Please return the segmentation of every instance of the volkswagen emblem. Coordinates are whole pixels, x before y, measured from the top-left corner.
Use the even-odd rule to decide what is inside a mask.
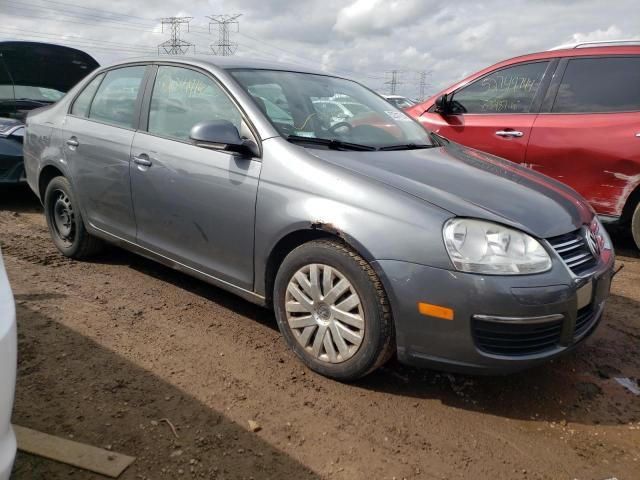
[[[599,257],[600,253],[600,248],[599,241],[596,234],[592,230],[587,228],[585,232],[585,237],[587,245],[590,251],[595,258]]]

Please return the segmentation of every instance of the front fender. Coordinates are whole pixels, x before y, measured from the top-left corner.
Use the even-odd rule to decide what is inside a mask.
[[[407,193],[327,162],[306,153],[305,149],[285,142],[264,142],[263,165],[258,192],[256,211],[255,250],[255,288],[257,293],[265,294],[266,265],[270,254],[281,239],[295,231],[317,229],[341,237],[370,262],[383,259],[398,260],[441,268],[452,268],[442,237],[442,225],[452,214]]]

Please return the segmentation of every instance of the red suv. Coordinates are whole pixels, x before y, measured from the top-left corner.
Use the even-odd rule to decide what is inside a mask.
[[[466,78],[429,99],[405,110],[426,128],[456,142],[497,155],[555,178],[574,188],[588,200],[604,222],[618,223],[631,229],[636,243],[640,249],[640,40],[611,44],[589,43],[518,57],[498,63]]]

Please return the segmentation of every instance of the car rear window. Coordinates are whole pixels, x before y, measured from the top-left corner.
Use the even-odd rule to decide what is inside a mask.
[[[93,79],[76,98],[71,110],[71,114],[84,117],[88,117],[91,102],[104,76],[104,74],[100,74]]]
[[[552,109],[556,113],[590,113],[640,111],[640,56],[628,57],[583,58],[569,60]]]
[[[135,104],[146,67],[142,66],[135,66],[108,71],[99,87],[90,108],[89,117],[107,123],[128,128],[133,128]]]

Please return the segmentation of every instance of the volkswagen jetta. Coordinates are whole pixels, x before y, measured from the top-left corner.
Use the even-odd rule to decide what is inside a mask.
[[[117,244],[273,309],[280,329],[290,348],[313,370],[340,380],[351,380],[369,373],[396,353],[402,362],[470,372],[508,372],[528,367],[569,350],[592,332],[601,318],[615,259],[609,239],[590,206],[572,189],[540,174],[429,134],[414,120],[365,87],[347,79],[293,67],[244,60],[152,59],[119,63],[95,72],[54,105],[28,115],[24,155],[28,182],[44,204],[47,223],[56,246],[66,257],[81,258],[97,253],[104,241]],[[324,101],[358,104],[361,114],[337,123],[315,108]]]

